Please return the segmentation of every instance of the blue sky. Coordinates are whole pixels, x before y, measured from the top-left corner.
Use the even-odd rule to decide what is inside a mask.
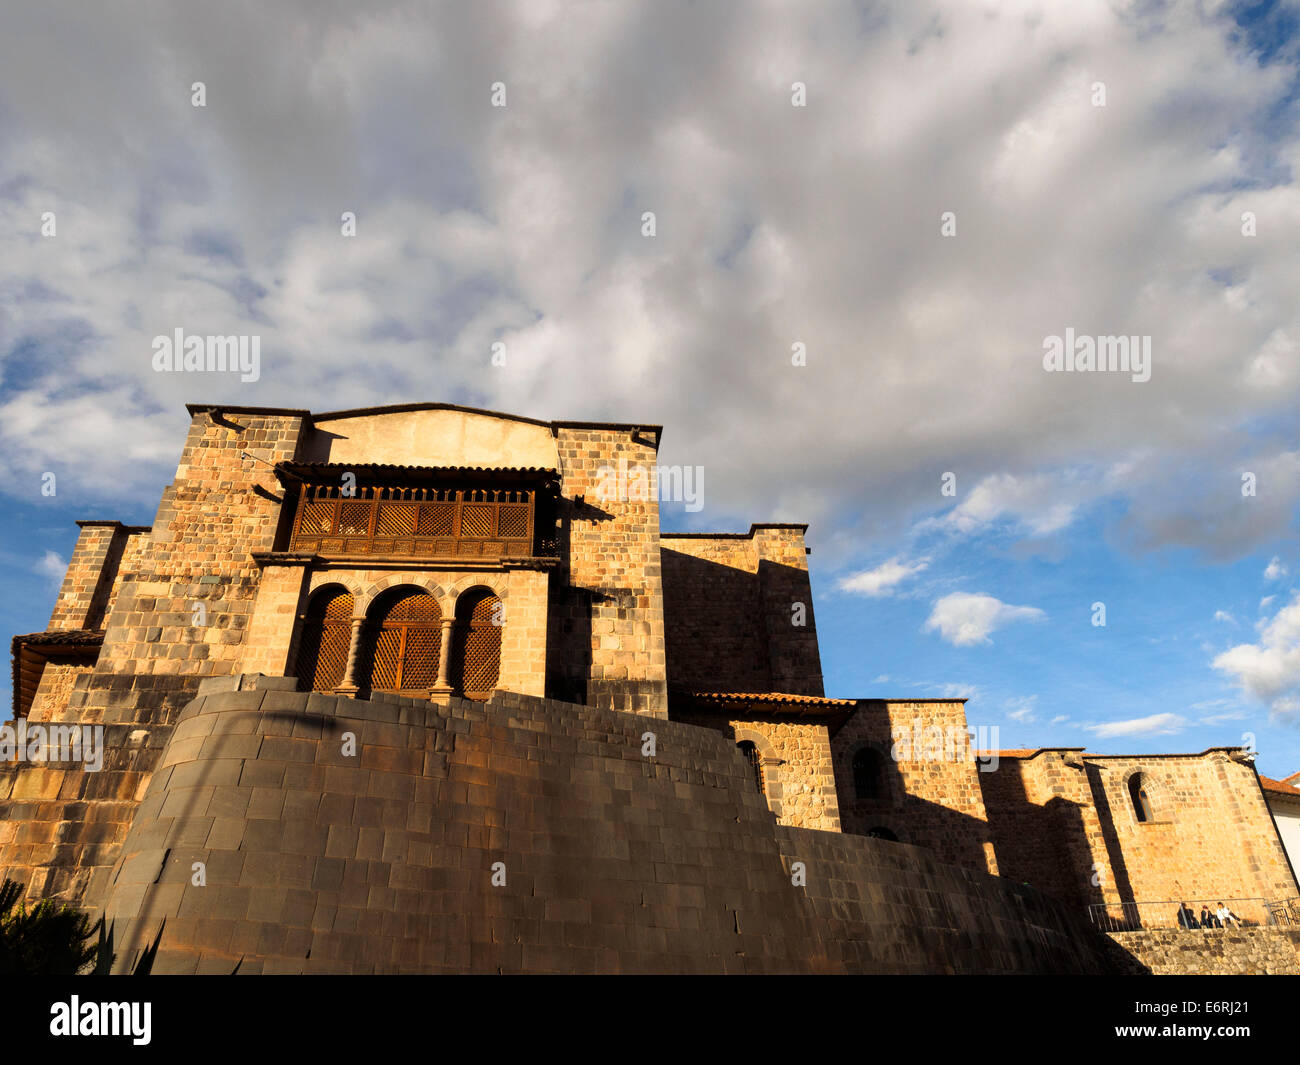
[[[423,4],[378,0],[359,11],[294,0],[267,9],[128,3],[106,12],[55,0],[10,14],[0,50],[0,437],[6,457],[0,547],[10,593],[0,604],[4,632],[42,630],[81,517],[149,524],[185,438],[187,401],[335,409],[419,400],[455,402],[539,417],[664,423],[662,463],[704,467],[704,509],[665,505],[666,529],[744,531],[751,521],[807,521],[827,691],[847,696],[967,695],[971,723],[998,727],[1004,746],[1085,745],[1094,751],[1189,751],[1254,739],[1267,775],[1300,770],[1300,619],[1295,532],[1300,493],[1300,187],[1300,51],[1296,3],[1154,2],[824,3]],[[151,339],[174,331],[261,336],[259,380],[153,372]],[[1065,333],[1151,337],[1151,377],[1045,371],[1044,339]],[[57,496],[40,495],[43,473],[57,475]]]

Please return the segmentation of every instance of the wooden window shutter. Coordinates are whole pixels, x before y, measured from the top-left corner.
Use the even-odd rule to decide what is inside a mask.
[[[462,594],[457,603],[454,648],[449,679],[455,691],[471,699],[482,700],[487,698],[495,688],[499,679],[502,633],[502,625],[498,623],[500,598],[486,589],[475,589]]]
[[[407,588],[396,594],[377,616],[377,623],[369,626],[371,647],[368,687],[372,690],[404,691],[428,689],[436,683],[441,649],[441,609],[433,597],[423,591]]]
[[[353,604],[353,596],[344,589],[325,589],[312,598],[304,622],[295,669],[300,690],[329,691],[343,683],[351,640]]]

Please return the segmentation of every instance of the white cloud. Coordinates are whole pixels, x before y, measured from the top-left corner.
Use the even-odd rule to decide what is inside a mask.
[[[989,595],[964,593],[951,593],[938,600],[924,626],[923,631],[937,631],[944,640],[956,646],[968,646],[989,641],[989,633],[1012,622],[1022,620],[1041,620],[1046,616],[1042,610],[1033,607],[1009,605]]]
[[[1007,716],[1013,720],[1023,723],[1031,723],[1037,720],[1035,712],[1036,708],[1037,695],[1015,697],[1007,701],[1004,708],[1007,712]]]
[[[61,584],[67,569],[67,561],[54,550],[46,550],[43,555],[32,567],[33,572],[43,577],[57,588]]]
[[[1265,610],[1270,606],[1276,597],[1273,595],[1262,597],[1259,603],[1259,610]]]
[[[1051,719],[1050,723],[1054,725],[1063,723],[1069,721],[1070,719],[1068,715],[1057,715]]]
[[[1279,557],[1274,556],[1264,571],[1264,578],[1268,580],[1274,580],[1287,575],[1288,569],[1286,565],[1282,563]]]
[[[975,532],[1003,518],[1015,519],[1033,535],[1042,536],[1061,530],[1070,524],[1075,514],[1076,503],[1062,499],[1063,489],[1069,490],[1059,477],[1040,475],[1019,477],[1004,473],[984,478],[974,486],[964,500],[950,511],[939,523],[963,534]]]
[[[1293,56],[1257,63],[1227,14],[1196,5],[1010,3],[994,7],[914,0],[878,17],[863,4],[482,4],[447,19],[426,5],[249,5],[177,4],[166,18],[49,0],[8,11],[0,51],[6,149],[0,155],[0,230],[14,237],[0,261],[0,436],[17,494],[48,469],[89,498],[156,502],[186,431],[185,401],[327,409],[440,399],[548,418],[666,421],[664,463],[710,462],[709,526],[762,515],[848,529],[853,544],[890,543],[919,517],[950,505],[954,532],[1007,522],[1040,538],[1066,531],[1100,492],[1120,494],[1139,548],[1182,544],[1234,556],[1283,531],[1300,493],[1300,457],[1258,430],[1300,403],[1293,233],[1300,210],[1300,131],[1271,120],[1293,91]],[[193,333],[259,333],[264,369],[259,383],[149,370],[150,338],[180,326]],[[1154,336],[1153,380],[1042,372],[1042,338],[1064,330]],[[489,109],[483,70],[509,85],[509,107]],[[1230,489],[1244,468],[1259,473],[1260,495],[1246,503]],[[938,211],[959,204],[959,238],[938,238]],[[1247,242],[1239,237],[1242,210],[1275,220]],[[1111,107],[1091,107],[1090,83],[1104,70]],[[187,88],[199,76],[208,82],[209,107],[192,109]],[[810,106],[790,107],[789,83],[809,80]],[[958,473],[958,498],[939,497],[939,473]],[[358,237],[338,235],[343,209],[358,211]],[[44,210],[57,211],[58,239],[38,235]],[[640,237],[641,211],[658,213],[657,237]],[[807,366],[789,364],[793,341],[807,344]],[[488,360],[496,339],[507,342],[507,366]],[[744,417],[718,418],[718,396]],[[854,100],[889,101],[865,116]],[[243,74],[274,70],[274,85]]]
[[[870,570],[864,571],[843,578],[837,583],[840,590],[875,598],[885,597],[892,594],[897,585],[909,577],[925,570],[928,566],[930,560],[924,558],[909,562],[901,562],[895,557]]]
[[[1108,738],[1147,735],[1170,735],[1182,731],[1188,723],[1186,719],[1180,715],[1166,712],[1134,719],[1083,726],[1089,731],[1093,733],[1099,738]]]
[[[1238,625],[1237,621],[1231,613],[1223,610],[1216,610],[1213,620],[1217,622],[1222,622],[1234,625]]]
[[[1218,655],[1213,661],[1213,667],[1232,676],[1243,692],[1270,705],[1277,714],[1284,716],[1292,714],[1300,697],[1300,591],[1289,604],[1280,609],[1274,617],[1261,626],[1259,642],[1252,644],[1240,644]]]

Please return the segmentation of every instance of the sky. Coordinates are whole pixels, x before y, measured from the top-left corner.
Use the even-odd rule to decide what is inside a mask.
[[[413,401],[450,402],[548,419],[663,423],[661,463],[702,469],[702,507],[663,503],[666,530],[743,531],[754,521],[806,521],[827,694],[852,697],[966,696],[969,722],[1002,747],[1077,746],[1112,754],[1255,745],[1265,775],[1300,771],[1300,448],[1296,433],[1300,394],[1300,6],[1277,2],[730,2],[308,3],[3,3],[0,20],[0,557],[7,580],[0,630],[43,630],[81,517],[150,525],[185,438],[187,401],[332,410]],[[258,375],[155,370],[153,339],[185,334],[260,336]],[[1069,369],[1048,359],[1053,340],[1118,336],[1151,353],[1143,371]]]

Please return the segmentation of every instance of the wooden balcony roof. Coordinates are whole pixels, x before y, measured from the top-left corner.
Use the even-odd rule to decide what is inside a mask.
[[[441,466],[437,467],[378,464],[316,462],[280,462],[274,468],[281,482],[319,484],[336,482],[343,473],[351,472],[361,483],[408,484],[448,481],[535,483],[541,485],[558,484],[559,473],[555,468],[529,467]]]
[[[39,686],[44,667],[49,658],[67,656],[93,663],[97,659],[104,635],[103,630],[78,630],[55,630],[14,636],[11,641],[13,678],[12,689],[14,719],[26,716]]]

